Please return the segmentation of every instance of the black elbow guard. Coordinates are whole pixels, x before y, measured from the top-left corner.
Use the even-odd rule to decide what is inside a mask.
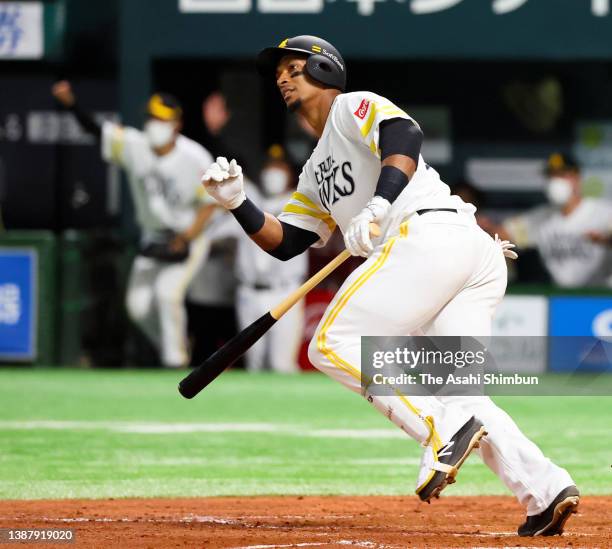
[[[310,246],[319,240],[319,236],[314,232],[299,228],[284,222],[280,221],[283,231],[283,239],[277,248],[267,251],[270,255],[282,261],[286,261],[293,258],[307,250]]]
[[[401,118],[395,118],[381,123],[379,142],[381,154],[381,160],[395,154],[399,154],[407,156],[413,159],[417,165],[423,140],[423,132],[413,121]]]

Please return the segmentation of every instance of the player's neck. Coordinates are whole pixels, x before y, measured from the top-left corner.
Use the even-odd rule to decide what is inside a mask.
[[[333,103],[335,99],[341,92],[335,89],[325,89],[319,94],[313,97],[302,105],[300,112],[313,129],[320,139],[324,129]]]
[[[153,152],[158,156],[164,156],[172,151],[175,147],[176,146],[176,142],[174,140],[169,143],[161,147],[159,147],[153,148]]]
[[[568,202],[562,209],[563,216],[568,216],[575,211],[580,204],[582,200],[581,196],[577,195],[572,197]]]

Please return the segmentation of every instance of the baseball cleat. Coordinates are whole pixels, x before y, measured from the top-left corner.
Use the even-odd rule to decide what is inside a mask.
[[[530,536],[546,536],[561,535],[565,524],[571,515],[577,512],[580,497],[579,492],[576,486],[573,485],[566,488],[560,492],[546,510],[539,514],[527,517],[526,522],[518,528],[518,535],[527,537]]]
[[[443,489],[448,485],[454,483],[459,469],[473,449],[479,447],[480,441],[487,433],[483,425],[479,420],[472,416],[446,444],[436,451],[431,445],[426,448],[425,460],[430,462],[424,469],[427,474],[426,480],[419,483],[416,493],[422,501],[430,503],[432,498],[438,498]]]

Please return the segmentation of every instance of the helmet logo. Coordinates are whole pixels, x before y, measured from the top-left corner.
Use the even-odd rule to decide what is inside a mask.
[[[316,45],[312,45],[312,47],[311,48],[314,53],[321,53],[321,47],[320,47]]]
[[[287,46],[288,40],[289,39],[286,39],[284,40],[280,43],[278,47],[281,48],[285,48]]]

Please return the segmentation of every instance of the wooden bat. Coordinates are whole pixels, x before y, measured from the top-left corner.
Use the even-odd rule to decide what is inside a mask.
[[[191,399],[207,386],[239,358],[258,340],[292,307],[339,266],[351,256],[350,252],[344,250],[325,266],[274,308],[266,313],[227,342],[182,380],[179,384],[178,390],[183,397]],[[374,224],[370,224],[370,234],[375,237],[380,236],[380,228]]]

